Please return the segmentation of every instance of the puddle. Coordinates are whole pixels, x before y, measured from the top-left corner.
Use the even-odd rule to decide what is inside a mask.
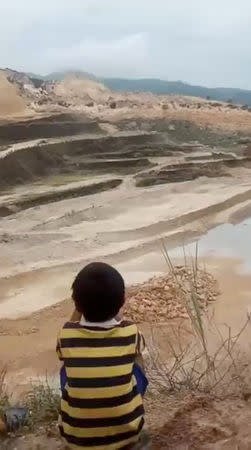
[[[201,237],[198,242],[199,256],[204,257],[208,256],[216,258],[220,257],[227,258],[234,258],[242,261],[240,269],[243,274],[251,271],[251,217],[236,225],[226,224],[221,225],[213,229]],[[179,247],[170,251],[170,256],[180,258],[184,257],[184,247]],[[190,257],[195,256],[195,243],[185,245],[185,254]]]

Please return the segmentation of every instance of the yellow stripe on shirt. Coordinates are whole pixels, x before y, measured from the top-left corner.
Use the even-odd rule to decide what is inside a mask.
[[[74,398],[85,399],[95,399],[110,398],[128,394],[133,388],[137,384],[134,376],[132,382],[117,386],[101,388],[77,388],[66,386],[66,389],[70,397]]]
[[[91,357],[95,358],[100,357],[106,358],[107,357],[113,357],[131,354],[135,352],[135,344],[125,346],[121,347],[97,347],[99,348],[91,347],[85,347],[84,352],[84,357]],[[63,358],[79,358],[83,357],[83,347],[79,347],[63,348],[61,346],[61,354]]]
[[[143,418],[139,417],[137,419],[129,423],[122,425],[113,426],[109,427],[95,427],[88,428],[78,427],[74,427],[64,422],[63,423],[64,432],[69,435],[80,438],[105,437],[128,432],[128,430],[132,431],[137,430],[139,426],[142,419]]]
[[[137,329],[135,325],[131,325],[126,327],[121,327],[119,330],[119,336],[117,333],[117,328],[109,329],[100,331],[90,330],[88,328],[88,333],[85,328],[84,330],[83,328],[77,329],[62,329],[60,334],[60,338],[80,338],[87,337],[100,339],[104,339],[104,337],[109,337],[110,338],[115,337],[118,335],[119,338],[123,337],[127,337],[133,335],[137,333]]]
[[[67,367],[66,369],[67,377],[72,378],[99,378],[112,377],[126,375],[132,372],[132,364],[123,364],[125,365],[120,365],[109,367]]]
[[[70,407],[66,401],[61,400],[61,407],[62,411],[74,418],[81,418],[85,417],[92,418],[98,418],[115,417],[120,416],[124,414],[124,405],[114,407],[104,408],[91,408],[87,409],[81,408]],[[142,404],[142,399],[140,395],[137,395],[137,397],[134,397],[131,401],[127,403],[128,410],[132,411]]]

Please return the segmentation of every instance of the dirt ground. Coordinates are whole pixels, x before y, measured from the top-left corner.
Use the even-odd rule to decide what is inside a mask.
[[[0,116],[9,116],[13,117],[18,116],[24,116],[27,112],[27,106],[24,100],[19,93],[17,88],[13,85],[8,82],[3,72],[0,69]]]
[[[55,344],[58,331],[71,314],[73,306],[70,297],[70,287],[74,276],[83,265],[94,260],[104,260],[116,266],[122,273],[128,286],[166,273],[167,265],[161,250],[164,241],[168,251],[199,238],[209,230],[222,223],[237,223],[250,216],[251,185],[250,180],[250,155],[251,115],[246,111],[228,111],[206,107],[202,110],[179,108],[174,105],[166,110],[161,103],[154,106],[145,121],[137,122],[142,105],[135,108],[135,114],[124,109],[92,111],[89,116],[99,121],[103,113],[104,124],[88,123],[86,135],[65,138],[52,136],[48,121],[40,122],[40,140],[34,139],[37,124],[32,124],[23,142],[25,124],[12,124],[16,137],[13,142],[8,140],[9,125],[0,126],[0,172],[1,176],[0,215],[0,362],[7,367],[7,385],[15,400],[27,387],[27,381],[46,377],[57,386],[58,364],[55,353]],[[249,429],[251,410],[249,395],[219,399],[187,392],[176,394],[159,391],[152,386],[146,401],[147,421],[154,449],[251,449],[251,436]],[[221,294],[213,306],[215,319],[223,331],[225,322],[238,332],[249,312],[250,274],[242,271],[241,255],[228,256],[221,254],[220,250],[213,255],[206,253],[200,261],[219,282]],[[6,449],[59,449],[63,446],[54,427],[40,429],[34,434],[4,443]],[[167,358],[166,343],[176,322],[171,320],[160,325],[156,319],[156,325],[142,322],[139,326],[149,342],[153,326],[160,351]],[[69,130],[82,131],[83,123],[57,118],[57,134],[66,122]],[[243,351],[249,353],[251,330],[249,326],[240,343]],[[224,129],[224,133],[204,128],[205,124]],[[184,329],[189,328],[187,320],[183,318]],[[173,260],[178,264],[183,264],[179,257]],[[46,134],[41,141],[42,129]],[[239,135],[245,129],[246,136]]]
[[[148,430],[147,432],[150,437],[152,450],[197,450],[201,449],[208,450],[249,450],[251,445],[251,439],[249,427],[251,415],[251,404],[249,399],[231,399],[218,400],[209,396],[201,395],[194,395],[188,392],[174,395],[166,395],[164,391],[145,401],[146,417]],[[0,446],[4,450],[47,450],[67,450],[68,448],[59,437],[56,424],[40,427],[35,433],[2,441]]]

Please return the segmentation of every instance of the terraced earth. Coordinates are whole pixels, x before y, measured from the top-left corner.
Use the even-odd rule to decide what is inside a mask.
[[[1,123],[0,128],[1,145],[0,150],[0,233],[1,251],[0,255],[1,287],[0,317],[16,317],[27,314],[68,297],[71,279],[80,266],[92,259],[104,259],[121,267],[128,283],[149,277],[148,270],[132,261],[151,251],[158,251],[160,238],[165,238],[170,247],[185,239],[190,239],[214,225],[216,215],[251,199],[249,139],[243,145],[238,134],[218,134],[208,129],[203,129],[187,122],[147,121],[132,123],[126,121],[116,124],[116,130],[109,135],[102,124],[85,120],[81,117],[57,116],[52,119],[41,119],[27,123]],[[46,281],[47,295],[43,295],[43,286]],[[60,135],[63,127],[68,136]],[[129,266],[136,268],[128,270]]]

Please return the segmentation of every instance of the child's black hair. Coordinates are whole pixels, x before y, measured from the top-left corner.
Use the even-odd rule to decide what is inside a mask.
[[[125,300],[125,287],[123,278],[118,271],[109,265],[104,263],[96,262],[88,265],[79,272],[72,285],[72,297],[79,312],[83,313],[85,319],[91,322],[102,322],[111,319],[116,316],[123,305]]]

